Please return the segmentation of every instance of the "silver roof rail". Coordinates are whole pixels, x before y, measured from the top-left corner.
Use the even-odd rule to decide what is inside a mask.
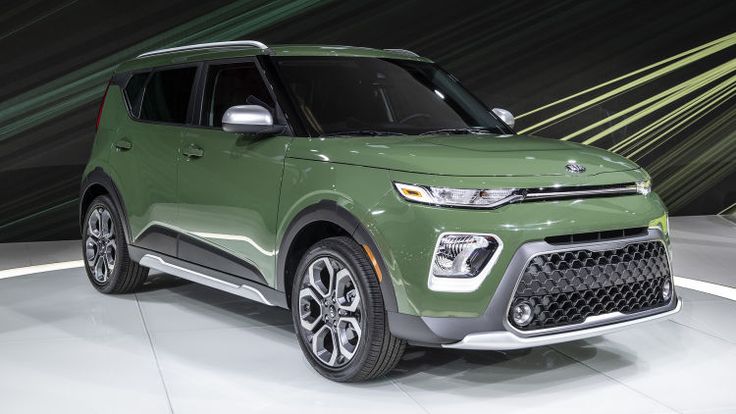
[[[387,51],[394,52],[404,54],[416,57],[421,57],[420,55],[412,51],[404,49],[383,49]]]
[[[137,58],[152,56],[169,53],[181,51],[212,48],[227,47],[254,47],[263,50],[267,50],[268,46],[261,42],[249,40],[243,41],[230,41],[195,44],[163,49],[155,50],[143,53],[137,56]]]

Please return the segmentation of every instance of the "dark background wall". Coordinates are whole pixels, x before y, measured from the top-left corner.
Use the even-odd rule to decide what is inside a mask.
[[[424,0],[391,2],[300,0],[295,1],[95,0],[28,0],[3,2],[0,11],[0,241],[38,240],[77,237],[77,200],[80,176],[89,154],[97,108],[107,79],[116,64],[149,49],[198,42],[256,38],[267,43],[315,43],[410,49],[435,60],[455,74],[491,106],[507,108],[518,116],[517,131],[577,141],[612,149],[631,158],[650,170],[656,188],[674,214],[733,214],[736,210],[736,39],[734,28],[736,2],[578,1],[453,1]]]

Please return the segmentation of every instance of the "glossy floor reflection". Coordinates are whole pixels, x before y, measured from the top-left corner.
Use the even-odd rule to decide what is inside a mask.
[[[144,290],[134,295],[102,296],[90,286],[81,268],[0,280],[0,413],[35,412],[203,413],[254,412],[282,413],[335,411],[425,413],[493,412],[688,413],[736,412],[736,302],[685,289],[677,291],[685,301],[683,310],[675,319],[644,325],[603,337],[556,346],[510,352],[485,352],[412,348],[388,378],[370,383],[349,385],[331,383],[318,376],[301,356],[288,313],[161,274],[154,275]],[[675,249],[685,252],[678,257],[697,269],[703,234],[675,240]],[[736,282],[732,269],[712,269],[723,280]],[[685,274],[677,268],[677,275],[708,280],[707,273]],[[730,240],[727,227],[715,235]],[[0,245],[0,261],[7,250]],[[694,225],[686,231],[693,233],[700,226]],[[730,229],[736,239],[736,226]]]

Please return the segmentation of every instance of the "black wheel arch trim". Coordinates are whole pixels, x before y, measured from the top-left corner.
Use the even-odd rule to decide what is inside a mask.
[[[88,175],[83,178],[81,188],[79,200],[79,215],[80,235],[84,230],[84,220],[86,213],[85,205],[87,200],[87,196],[94,186],[100,186],[104,188],[107,194],[112,200],[114,206],[121,216],[126,242],[130,244],[131,238],[127,212],[125,205],[122,200],[120,193],[111,177],[100,167],[95,167]]]
[[[286,264],[288,253],[296,237],[306,226],[319,221],[326,221],[338,226],[356,240],[359,244],[368,246],[374,255],[383,276],[380,286],[386,310],[390,312],[396,312],[398,308],[395,292],[388,268],[386,265],[380,250],[370,234],[358,219],[349,211],[331,200],[324,200],[305,208],[294,217],[287,228],[281,241],[277,261],[277,269],[276,288],[280,291],[286,292]]]

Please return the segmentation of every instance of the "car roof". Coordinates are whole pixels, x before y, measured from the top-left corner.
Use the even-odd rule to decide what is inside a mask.
[[[378,49],[361,47],[330,45],[281,45],[267,46],[262,43],[254,41],[233,41],[190,45],[147,52],[133,59],[123,63],[117,68],[116,72],[125,72],[154,67],[174,65],[261,55],[280,56],[334,56],[386,58],[432,62],[428,59],[420,56],[411,51],[400,49]]]

